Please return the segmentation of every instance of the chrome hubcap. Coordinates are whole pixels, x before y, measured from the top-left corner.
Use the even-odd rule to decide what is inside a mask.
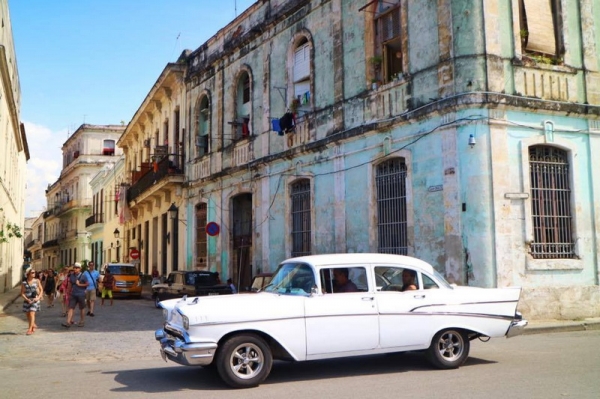
[[[253,344],[241,344],[233,352],[230,359],[230,363],[231,369],[238,378],[245,379],[250,379],[256,376],[262,369],[264,361],[264,356],[259,347]]]

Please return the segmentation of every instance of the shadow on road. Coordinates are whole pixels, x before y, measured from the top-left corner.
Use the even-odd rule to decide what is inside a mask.
[[[291,362],[275,361],[269,378],[261,385],[278,384],[292,382],[326,380],[330,379],[411,372],[423,372],[432,373],[432,377],[439,377],[438,373],[452,373],[452,370],[445,371],[433,369],[423,353],[411,352],[402,354],[390,354],[304,362]],[[169,363],[169,367],[161,367],[153,369],[127,370],[111,372],[105,374],[114,374],[115,381],[125,386],[112,391],[119,392],[165,393],[190,390],[209,391],[217,391],[231,389],[222,382],[214,369],[207,369],[199,367],[187,367]],[[463,367],[497,363],[492,361],[476,358],[469,358]]]

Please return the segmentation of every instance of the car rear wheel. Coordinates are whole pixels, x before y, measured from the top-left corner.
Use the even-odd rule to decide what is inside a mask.
[[[266,342],[258,336],[253,334],[245,334],[232,337],[225,341],[218,351],[216,359],[217,371],[224,382],[228,385],[234,388],[248,388],[257,386],[266,379],[270,372],[272,365],[272,354],[270,349]]]
[[[428,350],[428,356],[431,363],[436,367],[442,369],[455,369],[462,365],[468,357],[470,348],[470,342],[467,335],[463,331],[456,329],[446,329],[436,333]]]
[[[161,300],[158,295],[154,295],[154,300],[155,306],[156,308],[160,308],[160,304]]]

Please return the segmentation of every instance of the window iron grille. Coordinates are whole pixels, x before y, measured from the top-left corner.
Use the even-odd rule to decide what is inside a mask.
[[[397,158],[385,162],[377,166],[376,171],[377,212],[378,242],[378,252],[383,253],[407,255],[408,250],[407,241],[407,215],[406,192],[406,177],[407,173],[406,166],[403,159]]]
[[[530,245],[530,253],[534,259],[576,258],[572,227],[572,215],[569,165],[566,151],[557,148],[545,146],[532,146],[529,151],[531,190],[531,207],[533,227],[533,241]]]
[[[310,182],[307,178],[293,184],[291,188],[292,238],[292,257],[310,255],[311,253],[311,213],[310,190]]]

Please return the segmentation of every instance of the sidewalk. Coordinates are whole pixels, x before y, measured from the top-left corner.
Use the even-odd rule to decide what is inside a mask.
[[[525,329],[523,334],[534,334],[554,332],[579,331],[594,330],[600,330],[600,318],[587,318],[589,319],[575,320],[529,320],[529,324]],[[3,312],[4,308],[10,305],[16,301],[20,301],[20,286],[4,293],[0,293],[0,312]],[[143,289],[143,299],[151,299],[151,292],[149,284],[144,284]]]

